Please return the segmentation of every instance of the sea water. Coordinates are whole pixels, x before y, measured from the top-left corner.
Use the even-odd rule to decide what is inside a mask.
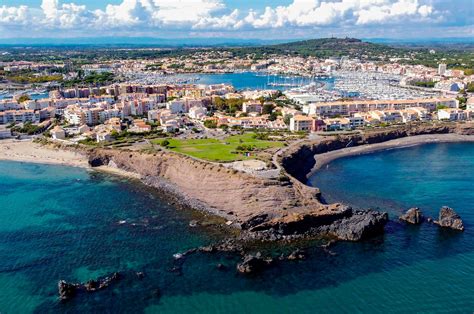
[[[393,221],[388,224],[385,235],[360,243],[339,243],[331,248],[331,254],[315,246],[308,248],[309,257],[306,261],[280,263],[258,275],[247,277],[236,274],[235,266],[240,257],[230,254],[197,254],[186,257],[181,273],[169,271],[176,265],[173,254],[201,245],[206,245],[223,238],[225,231],[213,228],[188,226],[191,219],[206,220],[197,213],[169,205],[161,194],[135,181],[77,168],[0,161],[0,313],[89,312],[164,313],[335,313],[472,312],[474,308],[474,265],[473,162],[474,144],[433,144],[336,160],[311,178],[312,184],[319,186],[327,200],[346,202],[356,207],[372,207],[388,211]],[[411,206],[419,206],[428,215],[435,216],[441,205],[451,205],[464,219],[467,230],[463,233],[441,230],[434,225],[406,226],[395,219],[401,212]],[[68,302],[59,302],[57,295],[57,283],[61,278],[71,282],[81,282],[116,272],[124,273],[123,280],[100,292],[79,295]],[[217,263],[227,265],[226,271],[216,270]],[[135,275],[137,271],[145,272],[145,277],[139,280]]]

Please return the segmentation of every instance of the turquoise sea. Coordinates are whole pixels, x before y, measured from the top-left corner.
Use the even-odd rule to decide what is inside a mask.
[[[190,228],[189,220],[204,220],[200,214],[187,210],[178,210],[163,200],[161,195],[137,182],[76,168],[0,161],[0,313],[60,312],[167,313],[391,313],[421,312],[430,313],[472,313],[474,309],[474,195],[473,191],[474,144],[430,144],[421,146],[336,160],[309,180],[322,188],[323,195],[329,200],[339,200],[364,208],[370,206],[389,211],[393,221],[387,226],[385,235],[362,243],[340,243],[331,248],[333,255],[315,247],[309,250],[309,257],[306,261],[281,263],[254,277],[243,277],[236,274],[235,267],[238,257],[226,254],[189,256],[182,266],[182,274],[168,271],[175,265],[172,254],[197,246],[207,244],[221,238],[225,232],[206,227]],[[435,215],[441,205],[449,205],[456,209],[465,221],[466,229],[464,233],[451,232],[426,224],[419,227],[408,227],[396,221],[394,217],[410,206],[419,206],[429,215]],[[115,271],[123,272],[125,279],[107,289],[93,294],[81,294],[69,302],[58,302],[56,283],[61,278],[75,282],[106,275]],[[135,277],[135,271],[143,271],[147,275],[141,281]],[[226,271],[216,270],[216,263],[227,265]]]

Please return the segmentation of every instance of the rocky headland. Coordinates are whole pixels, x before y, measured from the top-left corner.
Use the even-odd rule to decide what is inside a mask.
[[[363,148],[368,151],[377,144],[382,144],[401,139],[411,139],[410,145],[426,142],[425,135],[443,141],[465,140],[464,136],[474,134],[474,127],[470,124],[421,124],[392,128],[387,128],[359,134],[333,136],[300,142],[285,149],[274,159],[275,165],[280,171],[280,176],[272,178],[262,178],[217,164],[203,161],[164,150],[149,152],[97,148],[86,151],[91,167],[106,166],[138,174],[143,182],[160,190],[167,196],[175,196],[180,203],[190,207],[214,214],[225,219],[227,224],[241,230],[240,237],[245,240],[283,240],[311,236],[328,236],[339,240],[356,241],[383,232],[383,228],[388,219],[387,214],[370,210],[364,211],[355,211],[351,208],[342,204],[325,204],[320,201],[320,190],[305,184],[308,176],[315,168],[319,156],[324,153],[340,151],[349,147]],[[393,143],[379,148],[392,147]]]

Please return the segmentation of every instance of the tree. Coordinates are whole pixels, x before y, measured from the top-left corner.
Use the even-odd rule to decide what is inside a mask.
[[[30,96],[26,94],[23,95],[22,95],[18,98],[17,102],[20,103],[22,103],[26,101],[31,100]]]
[[[270,114],[272,113],[274,108],[273,104],[264,104],[262,110],[262,114]]]
[[[166,140],[161,141],[160,145],[163,147],[166,147],[167,148],[170,144],[169,140],[165,139]]]
[[[285,115],[284,119],[284,123],[287,125],[290,125],[290,120],[292,117],[292,115]]]
[[[204,122],[204,126],[208,128],[217,128],[217,122],[214,120],[207,120],[205,121]]]

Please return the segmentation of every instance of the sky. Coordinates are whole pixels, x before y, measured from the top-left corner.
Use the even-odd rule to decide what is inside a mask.
[[[421,38],[474,37],[474,0],[271,0],[90,0],[0,0],[0,38],[115,37],[196,38],[282,39],[316,38],[333,36],[340,37],[375,38]]]

